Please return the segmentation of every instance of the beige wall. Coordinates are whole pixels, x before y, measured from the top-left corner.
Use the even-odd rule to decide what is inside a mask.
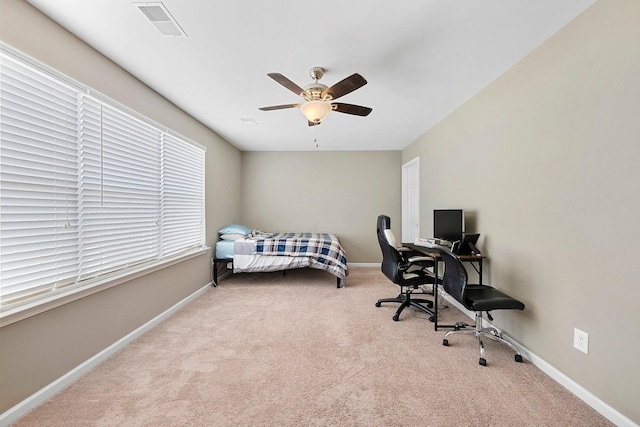
[[[13,406],[191,294],[210,282],[210,253],[189,260],[4,327],[0,331],[0,413]],[[217,230],[223,224],[236,221],[239,215],[240,152],[221,138],[33,8],[24,0],[0,0],[0,39],[10,45],[160,123],[207,147],[206,161],[206,200],[207,242],[211,247],[217,239]]]
[[[640,293],[636,264],[640,258],[640,245],[636,243],[640,235],[640,167],[640,2],[633,0],[601,0],[403,152],[405,162],[417,155],[421,157],[422,233],[429,235],[433,208],[460,207],[474,213],[474,228],[484,236],[481,246],[490,257],[488,276],[490,283],[523,300],[528,308],[522,313],[494,314],[497,324],[526,347],[624,415],[640,424],[640,366],[637,361],[640,355],[638,304]],[[588,356],[572,348],[574,326],[590,334]]]
[[[401,151],[346,152],[242,152],[242,220],[247,226],[265,231],[282,232],[329,232],[337,234],[346,252],[349,263],[374,263],[382,260],[375,232],[376,217],[383,213],[391,217],[394,231],[398,236],[401,224],[400,212],[401,198]]]

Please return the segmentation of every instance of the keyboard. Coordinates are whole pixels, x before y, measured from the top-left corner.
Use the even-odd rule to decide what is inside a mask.
[[[431,238],[416,238],[414,242],[415,245],[419,246],[432,248],[440,246],[451,248],[452,244],[451,242],[443,239]]]

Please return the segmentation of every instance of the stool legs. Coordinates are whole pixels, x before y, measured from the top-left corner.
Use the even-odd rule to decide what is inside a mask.
[[[517,348],[517,347],[502,337],[502,334],[494,327],[483,328],[483,321],[482,312],[475,312],[475,325],[473,329],[464,329],[468,325],[460,323],[456,324],[455,329],[446,333],[443,340],[443,345],[448,347],[449,343],[448,338],[453,335],[458,334],[470,334],[475,335],[478,340],[480,353],[479,364],[486,367],[485,349],[483,339],[485,337],[504,344],[511,348],[516,353],[514,358],[516,362],[521,362],[523,361],[522,357]]]

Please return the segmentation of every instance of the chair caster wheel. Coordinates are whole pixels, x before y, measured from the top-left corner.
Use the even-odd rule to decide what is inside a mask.
[[[399,317],[398,315],[394,315],[392,318],[393,320],[397,322],[398,320],[399,322]]]
[[[483,366],[486,366],[487,364],[486,359],[484,358],[480,358],[479,360],[479,364]]]
[[[380,302],[376,302],[375,305],[377,307],[381,307],[381,303]]]
[[[515,361],[521,363],[523,363],[523,359],[521,355],[520,354],[516,354],[515,357]]]
[[[443,339],[443,346],[449,346],[449,344],[448,339]]]

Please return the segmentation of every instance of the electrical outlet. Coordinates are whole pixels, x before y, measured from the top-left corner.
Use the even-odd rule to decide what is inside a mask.
[[[574,327],[574,348],[578,349],[578,350],[584,352],[582,353],[588,354],[588,333],[585,332]]]

